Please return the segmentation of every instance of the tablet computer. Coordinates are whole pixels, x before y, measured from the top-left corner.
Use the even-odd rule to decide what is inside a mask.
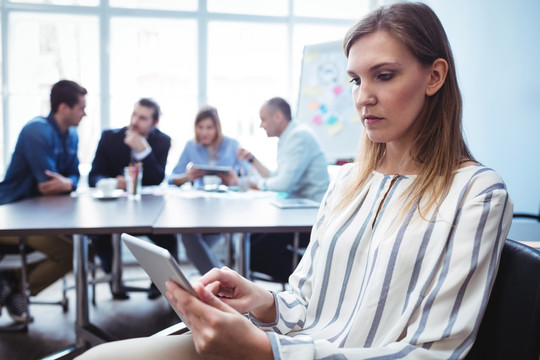
[[[223,174],[228,174],[234,169],[230,166],[216,166],[197,164],[192,164],[193,168],[205,171],[206,176],[207,175],[216,175],[220,173]]]
[[[169,251],[152,243],[140,239],[128,234],[124,233],[120,236],[122,240],[135,257],[138,262],[150,277],[161,293],[165,296],[167,290],[165,285],[166,281],[171,280],[193,295],[197,296],[189,281],[183,273],[179,265]],[[183,322],[183,320],[178,311],[171,305]]]

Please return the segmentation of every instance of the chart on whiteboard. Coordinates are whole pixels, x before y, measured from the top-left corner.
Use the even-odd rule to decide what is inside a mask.
[[[343,53],[340,41],[328,43],[309,45],[304,48],[301,77],[299,91],[297,119],[301,122],[308,125],[312,128],[324,151],[329,161],[333,162],[339,159],[346,159],[353,158],[357,152],[362,126],[353,104],[351,92],[352,87],[349,83],[349,78],[346,72],[347,60]]]

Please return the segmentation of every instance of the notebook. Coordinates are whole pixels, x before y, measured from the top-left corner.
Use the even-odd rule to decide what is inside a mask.
[[[271,203],[275,206],[279,208],[285,209],[292,208],[319,208],[320,204],[319,203],[309,199],[297,198],[291,198],[287,199],[274,199]]]

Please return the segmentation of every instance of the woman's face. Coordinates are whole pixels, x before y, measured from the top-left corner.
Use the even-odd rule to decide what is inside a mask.
[[[212,145],[215,140],[217,136],[217,129],[212,119],[210,118],[204,118],[196,124],[196,135],[198,138],[200,143],[205,146]]]
[[[398,149],[406,149],[412,142],[417,132],[416,120],[426,100],[426,91],[430,76],[430,68],[422,65],[404,45],[386,31],[382,30],[362,37],[351,46],[349,54],[347,71],[353,84],[353,101],[360,116],[368,136],[374,142],[398,146]]]

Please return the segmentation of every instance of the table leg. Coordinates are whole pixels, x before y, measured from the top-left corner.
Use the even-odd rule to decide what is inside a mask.
[[[112,282],[111,286],[114,293],[119,293],[123,291],[122,274],[122,251],[120,234],[112,234],[113,259],[112,264]]]
[[[293,251],[292,266],[292,270],[293,272],[296,268],[298,264],[298,259],[299,255],[298,252],[299,250],[300,234],[299,232],[294,232],[293,243]]]
[[[241,275],[250,280],[250,234],[239,233],[237,237],[235,254],[236,258],[235,260],[236,266],[236,271]]]
[[[89,319],[88,278],[88,240],[86,236],[78,234],[73,235],[73,236],[73,268],[75,280],[76,300],[76,319],[75,323],[76,343],[76,348],[84,348],[113,340],[112,337],[90,323]]]
[[[82,235],[75,234],[73,237],[73,247],[74,251],[73,262],[73,269],[75,277],[76,301],[76,330],[83,328],[89,324],[88,292],[87,269],[88,249],[87,238]],[[80,338],[77,331],[77,345],[81,346],[85,345],[84,339]]]

